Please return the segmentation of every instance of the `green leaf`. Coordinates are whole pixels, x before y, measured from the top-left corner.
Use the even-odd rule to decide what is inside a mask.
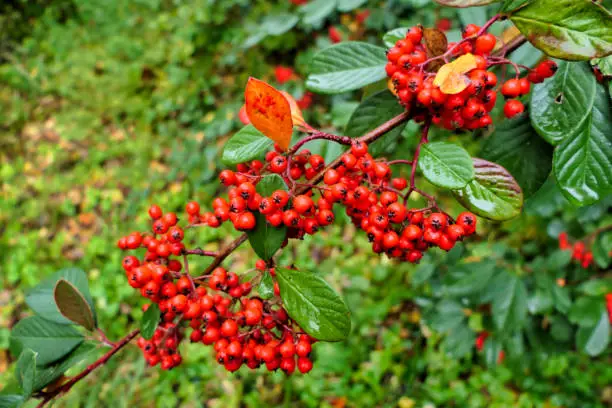
[[[601,314],[598,323],[592,327],[580,327],[577,332],[576,337],[576,341],[577,347],[593,357],[599,355],[607,348],[610,338],[610,326],[607,312],[603,311]]]
[[[598,67],[601,72],[604,76],[611,77],[612,77],[612,55],[602,58],[598,58],[591,60],[591,65]]]
[[[454,300],[446,299],[440,301],[436,307],[435,312],[430,323],[435,330],[440,332],[447,333],[457,329],[466,320],[466,316],[460,303]]]
[[[258,287],[258,291],[259,295],[262,299],[271,299],[274,295],[274,282],[271,275],[268,271],[265,271],[260,283]]]
[[[80,292],[87,302],[93,314],[95,323],[95,307],[89,291],[89,287],[87,277],[84,271],[78,268],[67,268],[58,271],[42,282],[27,293],[25,300],[29,307],[33,309],[38,315],[46,319],[57,323],[66,324],[72,324],[74,323],[62,315],[55,302],[54,295],[55,286],[61,278],[69,282]]]
[[[517,118],[505,120],[495,127],[494,133],[486,140],[480,155],[485,159],[496,163],[507,169],[513,176],[521,187],[525,197],[531,196],[544,184],[548,177],[552,168],[553,148],[547,143],[534,131],[527,116],[523,114]]]
[[[473,347],[476,335],[466,324],[461,324],[450,331],[444,339],[443,347],[446,353],[453,358],[458,359],[464,357],[469,354]]]
[[[22,406],[25,401],[25,399],[23,395],[13,394],[3,394],[5,395],[0,395],[0,408],[17,408]]]
[[[460,189],[466,187],[468,183],[474,179],[475,175],[474,166],[468,152],[460,146],[449,142],[433,142],[422,145],[420,156],[418,162],[419,168],[425,178],[434,185],[442,188],[455,189]]]
[[[528,300],[528,309],[531,314],[536,314],[547,313],[551,311],[553,307],[553,300],[551,291],[546,289],[538,288],[530,296]]]
[[[496,276],[492,286],[493,292],[492,310],[493,320],[498,330],[508,330],[519,329],[524,325],[527,315],[527,292],[523,282],[519,277],[508,273],[501,273]]]
[[[539,84],[534,85],[531,97],[530,112],[531,121],[536,131],[551,144],[556,145],[563,141],[571,133],[581,126],[586,119],[593,106],[595,95],[596,80],[587,63],[575,63],[563,61],[558,61],[558,69],[554,76]]]
[[[38,353],[37,360],[38,365],[43,366],[53,362],[65,356],[82,343],[84,339],[82,335],[71,326],[55,323],[38,316],[32,316],[19,321],[14,327],[11,333],[11,338],[21,344],[23,348],[29,348]]]
[[[605,305],[602,297],[597,298],[584,296],[577,299],[569,310],[568,317],[569,321],[579,326],[592,327],[598,323],[601,313],[605,311]]]
[[[500,12],[505,13],[506,13],[518,10],[518,9],[523,7],[535,0],[504,0],[504,1],[501,8],[500,7]]]
[[[22,351],[16,364],[15,374],[19,384],[23,391],[23,395],[25,399],[28,399],[34,391],[36,375],[36,360],[37,354],[32,349],[27,348]]]
[[[463,8],[468,7],[481,6],[501,1],[502,0],[433,0],[436,2],[444,6],[453,7]]]
[[[485,361],[488,367],[495,367],[498,363],[499,359],[499,355],[502,350],[502,345],[499,339],[495,336],[491,336],[486,339],[484,346],[484,353]]]
[[[344,12],[348,12],[353,10],[363,5],[368,1],[366,0],[337,0],[338,4],[339,5],[337,7],[339,11]]]
[[[399,104],[396,97],[388,90],[384,90],[376,93],[363,100],[359,106],[355,109],[350,118],[345,130],[345,135],[355,138],[363,135],[376,128],[385,122],[402,113],[404,110],[403,106]],[[400,125],[386,134],[385,136],[369,145],[369,153],[375,156],[392,151],[398,140],[405,125]]]
[[[321,26],[325,18],[327,18],[335,9],[337,0],[314,0],[303,6],[299,9],[302,14],[302,20],[304,24],[317,27]]]
[[[478,292],[485,288],[495,272],[493,263],[481,262],[483,263],[472,263],[460,265],[459,268],[468,271],[461,278],[445,288],[445,292],[450,296],[467,296]]]
[[[533,1],[510,15],[512,21],[521,32],[532,44],[552,57],[570,60],[583,60],[605,56],[612,53],[612,15],[604,8],[590,0],[540,0]]]
[[[276,36],[281,35],[289,31],[298,23],[299,19],[298,17],[289,13],[280,13],[278,14],[266,16],[262,22],[262,27],[268,35]]]
[[[612,278],[601,278],[599,279],[592,279],[585,282],[578,286],[578,290],[582,293],[592,296],[603,296],[607,293],[612,293]]]
[[[366,43],[360,42],[344,42],[324,49],[315,55],[310,66],[310,74],[305,85],[314,92],[328,94],[341,93],[358,89],[382,79],[386,77],[385,66],[387,61],[384,48]]]
[[[304,331],[318,340],[327,341],[341,341],[348,337],[351,326],[350,313],[344,301],[329,285],[326,281],[316,274],[306,271],[300,271],[284,268],[277,268],[276,272],[283,304],[291,318],[296,321]]]
[[[70,368],[81,361],[92,351],[96,349],[96,345],[92,342],[84,342],[82,344],[61,360],[49,366],[42,368],[38,368],[34,388],[35,392],[44,388],[59,378]]]
[[[435,264],[427,262],[429,263],[421,263],[416,269],[412,278],[412,283],[414,286],[418,286],[426,282],[434,273],[436,269]]]
[[[519,215],[523,204],[523,194],[520,187],[510,173],[500,165],[481,159],[473,158],[475,173],[475,177],[465,188],[453,191],[453,194],[460,203],[468,209],[476,214],[489,219],[497,221],[502,221],[510,219]]]
[[[57,283],[54,290],[54,297],[56,305],[61,314],[69,320],[82,326],[91,331],[95,329],[96,325],[92,310],[84,297],[73,284],[61,278]]]
[[[570,297],[567,288],[559,286],[555,283],[552,287],[553,298],[555,303],[555,308],[560,312],[564,314],[568,312],[572,305]]]
[[[272,148],[274,142],[258,130],[253,125],[247,125],[235,134],[225,143],[222,155],[222,162],[229,166],[250,161],[254,159],[262,157],[266,152]]]
[[[408,33],[409,28],[405,27],[400,27],[392,30],[383,35],[383,42],[387,48],[393,47],[398,40],[405,38],[407,31]]]
[[[597,84],[594,104],[586,118],[577,129],[570,134],[555,150],[553,160],[553,168],[559,186],[567,199],[575,205],[587,205],[596,202],[612,191],[612,115],[609,98],[603,85]]]
[[[157,303],[152,303],[145,312],[142,317],[140,322],[141,336],[148,340],[152,338],[158,325],[160,321],[161,313],[160,309]]]
[[[270,259],[282,245],[286,238],[287,229],[284,225],[280,227],[276,228],[267,223],[266,218],[262,214],[256,213],[256,227],[252,230],[248,231],[247,233],[251,246],[257,255],[262,259],[266,261]],[[287,186],[281,177],[275,174],[263,177],[256,186],[257,191],[264,197],[269,196],[276,190],[287,190]]]

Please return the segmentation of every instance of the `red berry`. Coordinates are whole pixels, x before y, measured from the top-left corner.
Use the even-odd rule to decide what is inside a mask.
[[[513,99],[506,101],[505,105],[504,106],[504,114],[507,118],[511,118],[516,116],[524,111],[524,106],[520,101]]]

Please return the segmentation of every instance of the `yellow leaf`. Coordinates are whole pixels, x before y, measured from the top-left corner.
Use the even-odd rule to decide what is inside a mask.
[[[462,92],[470,83],[469,79],[465,74],[477,67],[477,62],[475,56],[472,54],[468,53],[447,64],[443,65],[439,70],[433,82],[434,86],[438,86],[443,93],[448,94],[456,94]]]
[[[249,78],[245,91],[245,102],[247,114],[253,126],[275,142],[285,151],[289,147],[293,130],[292,114],[290,104],[286,97],[282,93],[263,81],[253,78]]]

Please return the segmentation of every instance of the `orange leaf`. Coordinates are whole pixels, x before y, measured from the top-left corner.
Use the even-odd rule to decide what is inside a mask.
[[[476,57],[470,53],[463,55],[455,60],[442,66],[437,73],[433,83],[434,85],[439,87],[442,92],[446,94],[456,94],[462,92],[471,83],[465,74],[477,67]]]
[[[253,78],[249,78],[245,91],[245,102],[247,114],[252,124],[256,128],[269,138],[276,142],[283,150],[287,150],[291,141],[293,126],[290,103],[282,93],[263,81]]]
[[[302,112],[293,96],[285,91],[279,91],[287,100],[290,106],[292,120],[293,122],[293,126],[306,129],[311,128],[304,120]]]

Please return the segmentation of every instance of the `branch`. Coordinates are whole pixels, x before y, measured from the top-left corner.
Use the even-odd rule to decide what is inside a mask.
[[[97,368],[103,365],[114,355],[124,347],[135,337],[140,333],[139,329],[133,331],[115,344],[114,347],[76,376],[72,377],[69,381],[62,385],[52,392],[45,395],[43,400],[37,405],[37,408],[41,408],[56,397],[66,393],[78,382],[84,378]]]
[[[243,243],[247,240],[248,237],[246,233],[236,239],[221,251],[218,254],[213,260],[213,261],[206,269],[202,275],[208,275],[217,267],[236,249]],[[198,277],[193,280],[198,280],[203,277]]]
[[[200,248],[195,248],[197,249],[189,250],[185,250],[184,249],[183,254],[188,255],[198,255],[202,256],[215,257],[219,254],[215,251],[207,251],[203,250]]]

